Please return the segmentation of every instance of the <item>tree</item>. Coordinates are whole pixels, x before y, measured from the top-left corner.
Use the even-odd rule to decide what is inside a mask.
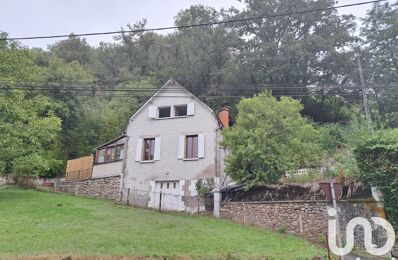
[[[62,161],[59,160],[59,133],[61,129],[61,120],[54,115],[54,104],[47,98],[39,95],[29,99],[24,91],[12,90],[9,91],[0,93],[0,173],[13,173],[19,175],[42,176],[50,176],[56,174],[58,169],[62,168]]]
[[[120,43],[117,47],[122,57],[126,67],[130,73],[133,73],[140,76],[148,76],[151,71],[153,70],[152,66],[151,53],[157,53],[158,49],[156,43],[163,38],[155,33],[149,32],[143,32],[139,30],[145,29],[146,21],[145,19],[133,25],[129,24],[128,23],[127,27],[129,31],[137,31],[139,32],[133,32],[123,33],[119,36],[114,37],[116,40],[120,40]]]
[[[240,41],[236,32],[232,30],[228,30],[225,26],[210,26],[195,28],[181,29],[175,34],[173,38],[179,46],[180,55],[176,56],[175,67],[179,71],[175,71],[182,82],[188,85],[214,92],[225,82],[224,74],[224,70],[230,61],[232,49],[236,47]],[[213,8],[200,5],[195,5],[187,9],[180,11],[175,18],[175,23],[178,27],[190,24],[209,23],[216,22],[224,17],[223,12],[218,12]]]
[[[225,101],[223,98],[209,98],[208,95],[222,95],[232,82],[231,75],[234,75],[236,63],[233,59],[232,53],[242,41],[236,31],[223,25],[192,28],[180,29],[174,33],[168,35],[158,43],[156,62],[158,69],[153,73],[157,78],[164,82],[172,75],[193,93],[201,98],[213,107],[218,109],[221,103]],[[209,23],[222,20],[226,15],[225,11],[218,11],[213,8],[200,5],[193,5],[190,8],[180,11],[175,18],[175,26],[182,26],[201,23]]]
[[[89,83],[93,80],[92,76],[77,60],[67,63],[59,58],[52,57],[49,61],[48,66],[43,68],[39,78],[43,81],[42,85],[49,89],[45,95],[52,98],[58,105],[55,109],[55,113],[62,121],[62,126],[61,143],[63,147],[64,157],[69,159],[84,155],[92,151],[92,147],[82,147],[80,141],[76,136],[80,134],[84,131],[80,125],[86,125],[85,130],[90,132],[89,128],[91,127],[89,122],[85,122],[86,119],[84,114],[83,103],[85,103],[92,93],[92,84]],[[76,90],[76,88],[84,90]]]
[[[50,98],[39,95],[31,91],[14,89],[20,87],[19,82],[27,82],[35,80],[36,74],[41,70],[35,64],[33,55],[27,50],[22,49],[16,44],[4,44],[0,50],[0,81],[7,84],[0,94],[0,173],[12,173],[22,175],[43,176],[55,174],[62,164],[59,160],[59,134],[61,122],[59,118],[54,115],[55,104]]]
[[[279,100],[272,97],[270,93],[262,93],[252,98],[242,99],[237,106],[238,114],[234,127],[229,129],[223,130],[223,146],[232,152],[226,157],[226,172],[235,180],[243,184],[248,188],[260,182],[274,182],[278,181],[285,171],[316,164],[319,152],[318,131],[304,118],[299,114],[303,107],[299,102],[289,97],[283,97]]]
[[[379,112],[382,116],[387,118],[396,117],[394,112],[398,112],[398,106],[396,100],[398,96],[398,87],[396,83],[398,80],[398,39],[397,35],[398,27],[398,2],[392,6],[388,3],[376,3],[363,20],[363,25],[361,29],[361,35],[364,39],[363,44],[365,47],[362,52],[363,59],[368,62],[363,63],[364,69],[364,73],[367,83],[376,86],[372,89],[376,94],[376,99]]]
[[[264,84],[278,89],[273,91],[274,94],[306,94],[306,86],[313,85],[318,85],[319,87],[339,85],[346,80],[347,72],[352,71],[352,58],[348,46],[356,39],[349,34],[355,29],[354,16],[340,16],[335,8],[319,12],[312,12],[280,16],[267,19],[258,19],[250,22],[236,23],[235,28],[239,31],[242,38],[246,39],[244,44],[240,45],[237,57],[240,65],[239,73],[244,83],[253,85]],[[275,1],[271,0],[245,0],[246,6],[244,10],[236,14],[236,18],[271,16],[277,14],[312,9],[334,7],[335,0],[298,0],[294,1],[286,0]],[[289,86],[299,86],[303,89],[290,89]],[[325,92],[322,88],[320,93]]]
[[[338,96],[323,97],[310,96],[302,98],[302,103],[304,104],[304,108],[302,114],[309,117],[316,122],[327,123],[331,123],[336,122],[338,123],[349,122],[351,118],[352,114],[352,108],[349,107],[349,103],[342,97]]]
[[[75,35],[71,34],[68,39],[60,41],[54,44],[49,46],[50,51],[57,57],[63,60],[68,63],[73,61],[77,61],[82,65],[88,65],[92,60],[92,49],[89,45],[85,39],[81,39]]]

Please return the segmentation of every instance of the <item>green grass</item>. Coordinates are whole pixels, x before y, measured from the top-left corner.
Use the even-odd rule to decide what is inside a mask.
[[[208,217],[191,216],[182,214],[160,213],[150,210],[128,207],[100,200],[26,189],[19,189],[4,185],[0,190],[0,259],[12,257],[40,255],[111,256],[144,256],[153,257],[160,256],[177,257],[186,256],[199,259],[243,259],[265,257],[269,259],[310,259],[314,256],[326,254],[323,250],[297,237],[275,233],[251,227],[246,227],[231,223],[227,221]]]

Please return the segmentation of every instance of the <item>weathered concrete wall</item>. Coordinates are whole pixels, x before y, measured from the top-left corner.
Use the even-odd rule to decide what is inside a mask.
[[[120,184],[121,176],[111,176],[109,177],[97,178],[79,181],[62,181],[57,185],[56,190],[63,192],[71,193],[75,195],[81,195],[111,200],[118,201],[120,200]]]
[[[241,224],[258,226],[276,231],[286,230],[287,233],[299,235],[313,242],[324,242],[327,230],[329,217],[327,211],[332,205],[324,201],[316,201],[310,200],[308,201],[276,201],[254,202],[227,202],[221,204],[221,217],[228,219]],[[357,200],[353,201],[341,201],[338,203],[339,213],[339,218],[343,241],[345,241],[345,227],[352,218],[359,216],[366,218],[372,223],[370,217],[378,216],[382,215],[377,205],[377,202],[366,200]],[[373,235],[375,245],[383,246],[386,240],[386,234],[382,228],[378,226],[373,226],[374,230]],[[355,242],[358,247],[364,248],[363,237],[363,229],[359,227],[355,229]]]

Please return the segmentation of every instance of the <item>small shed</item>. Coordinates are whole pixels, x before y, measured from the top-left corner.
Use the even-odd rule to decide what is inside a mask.
[[[66,174],[65,178],[70,181],[75,180],[80,180],[89,179],[92,177],[93,161],[93,156],[91,155],[92,156],[87,156],[67,161]]]

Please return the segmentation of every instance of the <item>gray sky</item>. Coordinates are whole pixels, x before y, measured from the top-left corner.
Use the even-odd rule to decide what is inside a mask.
[[[160,27],[173,25],[173,19],[177,12],[194,4],[201,4],[211,6],[217,9],[222,7],[227,8],[234,6],[241,9],[244,5],[236,0],[118,0],[39,0],[35,1],[23,0],[0,0],[1,11],[0,22],[0,31],[8,32],[10,37],[33,36],[57,34],[68,34],[71,32],[77,33],[111,31],[117,30],[129,23],[133,24],[140,19],[147,18],[148,21],[147,28]],[[360,6],[340,9],[340,13],[353,14],[360,17],[365,15],[366,11],[371,5]],[[49,44],[53,43],[58,40],[50,39],[45,39],[41,40],[29,40],[21,42],[30,47],[40,47],[44,48]],[[104,41],[108,42],[113,40],[112,36],[107,36],[104,35],[87,37],[88,42],[92,45],[98,45],[99,42]],[[361,2],[365,0],[340,0],[338,5]]]

